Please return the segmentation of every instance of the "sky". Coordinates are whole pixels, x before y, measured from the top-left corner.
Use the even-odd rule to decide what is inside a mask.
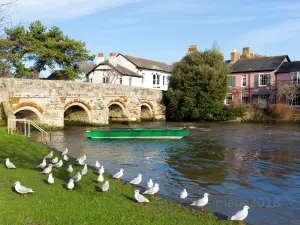
[[[243,47],[249,46],[251,52],[267,56],[288,54],[291,60],[300,60],[299,42],[300,38],[300,0],[294,0],[285,1],[279,0],[254,0],[250,1],[234,0],[110,0],[16,0],[10,12],[10,17],[13,25],[19,22],[27,24],[35,20],[40,20],[49,27],[54,25],[58,26],[69,36],[85,42],[88,50],[93,54],[102,53],[107,57],[110,52],[123,53],[135,56],[164,62],[168,64],[178,61],[186,54],[189,45],[196,44],[199,50],[210,49],[215,40],[221,48],[225,59],[230,59],[230,52],[235,48],[241,53]],[[0,0],[1,4],[9,0]]]

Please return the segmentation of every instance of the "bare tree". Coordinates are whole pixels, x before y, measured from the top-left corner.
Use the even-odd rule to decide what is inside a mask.
[[[8,0],[7,2],[1,3],[0,4],[0,31],[2,31],[4,27],[6,19],[7,20],[8,20],[9,12],[11,9],[11,8],[16,1],[17,0]]]
[[[212,46],[212,50],[214,50],[220,53],[222,53],[221,49],[219,45],[215,39]]]
[[[83,61],[85,62],[80,62],[78,65],[80,70],[81,70],[86,74],[92,70],[96,65],[95,63],[91,63],[87,61]]]
[[[121,77],[119,73],[119,72],[114,69],[110,69],[112,70],[107,70],[104,76],[105,77],[107,78],[107,83],[114,84],[116,83],[117,79],[119,79]]]
[[[292,83],[286,83],[279,85],[277,90],[277,94],[280,100],[284,95],[287,101],[288,100],[290,105],[292,105],[293,101],[300,95],[300,89],[298,85],[294,83],[290,82]]]

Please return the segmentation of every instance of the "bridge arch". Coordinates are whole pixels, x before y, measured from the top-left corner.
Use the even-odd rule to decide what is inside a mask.
[[[153,108],[152,104],[151,104],[144,102],[143,103],[142,102],[140,106],[141,108],[141,120],[151,120],[153,117]]]
[[[124,120],[126,118],[127,120],[127,115],[125,106],[120,102],[118,101],[111,101],[108,105],[109,115],[109,119],[112,120]]]
[[[21,119],[25,118],[31,120],[35,122],[40,123],[43,121],[43,114],[36,108],[32,106],[21,106],[23,107],[14,108],[13,110],[13,114],[17,117],[15,118]]]
[[[64,108],[64,118],[74,118],[74,114],[73,116],[70,114],[73,114],[77,112],[77,116],[76,114],[77,119],[75,120],[79,120],[78,117],[79,117],[83,120],[81,121],[88,120],[85,122],[91,122],[92,120],[91,112],[90,111],[91,107],[80,101],[81,102],[76,102],[72,101],[68,103],[67,103]],[[87,117],[87,118],[82,115],[78,115],[78,111],[80,111],[82,110],[86,113]]]

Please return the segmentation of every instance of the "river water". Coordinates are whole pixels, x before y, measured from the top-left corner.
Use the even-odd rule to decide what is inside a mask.
[[[188,137],[178,140],[91,140],[86,138],[85,133],[86,127],[67,127],[62,131],[52,132],[52,138],[49,145],[61,151],[68,147],[71,156],[78,157],[86,153],[88,163],[94,165],[96,159],[103,164],[107,173],[113,174],[123,167],[124,171],[123,179],[128,182],[140,172],[143,176],[142,187],[151,178],[160,185],[160,193],[177,200],[183,188],[187,189],[189,195],[185,202],[190,203],[202,196],[206,192],[210,194],[209,202],[206,208],[210,209],[218,214],[231,216],[246,204],[250,206],[249,215],[245,221],[250,224],[261,224],[272,225],[283,224],[300,225],[300,125],[227,124],[213,123],[143,123],[135,126],[156,127],[189,127],[190,132]],[[113,127],[124,127],[124,125],[118,125],[114,124]]]

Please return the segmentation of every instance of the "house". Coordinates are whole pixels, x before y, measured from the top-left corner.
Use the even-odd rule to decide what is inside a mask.
[[[123,85],[130,85],[139,87],[160,89],[161,90],[168,90],[168,78],[171,74],[170,70],[170,66],[165,63],[161,62],[132,56],[121,53],[117,55],[114,53],[110,53],[108,60],[105,60],[103,53],[99,53],[96,59],[96,65],[91,71],[86,74],[88,81],[94,83],[111,83]]]
[[[269,104],[275,104],[276,100],[277,76],[282,76],[277,74],[282,65],[290,62],[288,55],[272,56],[263,56],[251,53],[250,52],[250,47],[243,48],[243,54],[239,55],[235,48],[231,53],[231,57],[230,61],[226,61],[230,67],[231,73],[229,76],[229,91],[224,102],[225,104],[238,103],[242,102],[245,103],[252,103],[257,104],[264,108]]]

